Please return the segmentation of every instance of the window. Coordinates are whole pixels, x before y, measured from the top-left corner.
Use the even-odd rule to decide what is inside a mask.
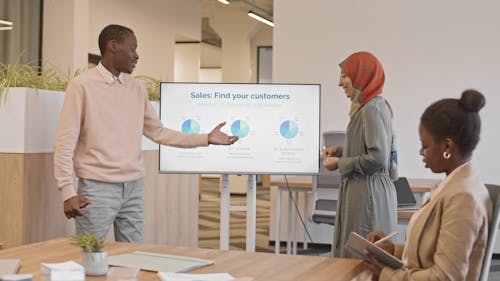
[[[41,57],[42,12],[43,0],[0,0],[0,20],[12,22],[12,30],[0,30],[0,63],[13,64],[19,60],[19,63],[33,63],[39,66]],[[6,26],[4,23],[0,26]]]
[[[272,47],[263,46],[259,46],[258,49],[258,53],[257,58],[258,56],[257,71],[257,83],[272,83]]]

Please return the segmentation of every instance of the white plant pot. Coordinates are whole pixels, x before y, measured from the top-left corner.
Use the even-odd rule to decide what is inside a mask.
[[[60,92],[44,90],[37,90],[30,88],[8,88],[6,93],[0,97],[0,153],[49,153],[53,151],[53,148],[57,125],[64,98],[64,93]]]
[[[104,275],[107,273],[108,269],[108,259],[107,252],[84,252],[83,261],[83,267],[84,265],[86,275]]]

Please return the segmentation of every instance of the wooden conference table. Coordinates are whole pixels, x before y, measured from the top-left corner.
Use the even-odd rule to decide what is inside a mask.
[[[302,280],[315,281],[350,280],[363,270],[362,260],[346,259],[337,259],[314,256],[301,256],[279,255],[268,253],[252,253],[240,251],[224,251],[216,249],[206,249],[149,244],[115,243],[107,244],[106,249],[109,255],[121,254],[134,251],[143,251],[186,256],[205,259],[214,260],[215,264],[194,270],[189,273],[221,273],[226,272],[235,277],[251,277],[255,281],[279,281]],[[0,251],[0,259],[11,258],[20,259],[22,264],[19,273],[33,273],[33,280],[40,280],[39,271],[41,262],[47,262],[52,263],[72,260],[82,265],[82,250],[77,246],[73,245],[69,238],[59,238],[52,240],[5,249]],[[137,280],[160,280],[155,272],[140,271]],[[106,280],[106,276],[98,277],[87,276],[86,280]]]

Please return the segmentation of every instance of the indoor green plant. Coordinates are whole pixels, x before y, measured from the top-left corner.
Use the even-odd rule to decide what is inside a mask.
[[[107,273],[108,268],[108,264],[107,253],[103,250],[105,246],[105,240],[99,237],[95,234],[90,232],[84,231],[83,234],[73,236],[73,240],[75,244],[82,248],[84,252],[83,260],[83,264],[85,271],[87,275],[103,275]]]
[[[64,90],[67,80],[61,77],[53,67],[41,67],[34,62],[23,63],[20,54],[14,63],[8,63],[0,62],[0,126],[5,133],[0,143],[0,153],[43,153],[52,151],[59,115],[64,99]]]
[[[20,87],[39,89],[43,89],[55,91],[64,91],[67,85],[67,82],[73,77],[77,76],[82,71],[80,70],[75,71],[72,75],[68,74],[68,77],[64,78],[53,68],[41,67],[33,63],[21,63],[20,60],[22,54],[18,56],[17,61],[13,64],[0,63],[0,99],[1,97],[4,103],[6,95],[9,88]]]
[[[41,67],[33,63],[20,63],[21,54],[15,64],[10,64],[0,63],[0,98],[4,103],[8,89],[12,87],[22,87],[38,89],[43,89],[55,91],[65,91],[68,83],[71,79],[79,75],[85,69],[78,69],[73,73],[68,73],[66,77],[64,77],[57,72],[54,68],[46,67],[47,68]],[[144,84],[148,93],[150,101],[159,101],[160,84],[160,80],[144,75],[139,75],[135,77],[144,83]]]
[[[85,230],[83,234],[73,236],[73,239],[75,243],[76,244],[82,248],[85,252],[102,252],[105,246],[105,241],[101,238],[94,234],[86,231]]]
[[[135,77],[142,81],[148,93],[149,99],[150,101],[154,101],[158,102],[160,99],[160,88],[161,80],[144,75],[139,75]]]
[[[84,68],[81,68],[74,72],[68,71],[66,75],[62,75],[48,62],[44,62],[42,68],[35,62],[23,62],[21,53],[13,64],[0,62],[0,126],[4,132],[8,132],[0,142],[0,152],[9,153],[24,153],[28,151],[32,153],[52,152],[58,121],[64,98],[64,91],[69,81],[81,73]],[[140,75],[136,77],[144,84],[152,104],[158,113],[159,103],[160,80],[148,76]],[[145,138],[145,148],[157,149],[157,145],[153,146],[151,141]]]

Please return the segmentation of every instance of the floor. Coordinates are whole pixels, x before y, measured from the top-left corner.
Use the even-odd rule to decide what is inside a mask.
[[[199,226],[199,247],[216,249],[219,248],[219,241],[220,231],[219,227],[220,209],[219,179],[215,178],[203,178],[200,182]],[[270,209],[270,195],[269,188],[263,188],[259,185],[257,189],[256,236],[256,252],[274,252],[274,247],[269,247],[268,240],[269,235]],[[246,212],[231,212],[230,217],[230,250],[245,250],[246,222]],[[246,205],[246,199],[245,195],[231,195],[231,205]]]
[[[219,227],[220,207],[219,178],[202,178],[200,182],[199,228],[199,247],[217,249],[219,248],[219,236],[220,232]],[[270,202],[270,190],[261,186],[257,186],[256,240],[256,252],[274,252],[274,245],[269,245]],[[230,250],[245,250],[246,216],[245,212],[231,212],[230,219]],[[329,255],[330,250],[329,245],[310,245],[307,250],[299,250],[299,254],[312,255]],[[494,255],[488,280],[491,281],[500,281],[500,255]],[[243,195],[231,195],[231,205],[245,205],[247,198]],[[287,251],[282,243],[281,252],[283,253]]]

